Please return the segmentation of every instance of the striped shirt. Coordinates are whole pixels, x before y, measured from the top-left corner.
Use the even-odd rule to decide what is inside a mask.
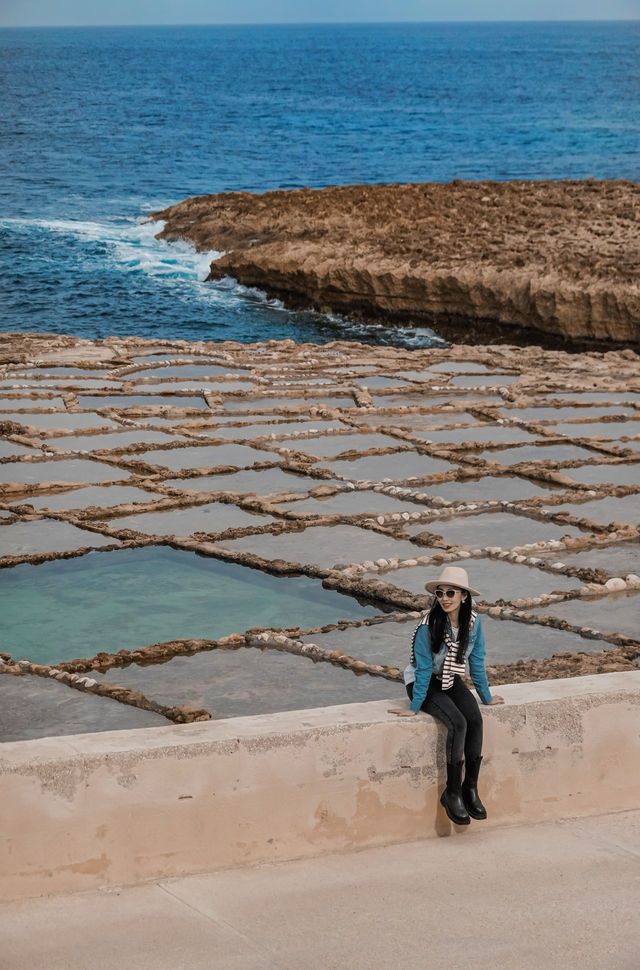
[[[463,676],[465,672],[465,661],[458,663],[456,659],[458,648],[457,638],[459,629],[451,627],[451,636],[448,635],[448,630],[445,636],[445,641],[448,651],[444,661],[442,673],[442,689],[447,690],[451,688],[456,674]]]

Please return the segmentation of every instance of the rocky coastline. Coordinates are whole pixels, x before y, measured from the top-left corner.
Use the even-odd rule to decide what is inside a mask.
[[[169,241],[187,240],[199,250],[223,252],[211,265],[209,281],[231,276],[245,286],[259,288],[293,308],[309,307],[361,319],[430,327],[448,340],[479,344],[535,344],[574,351],[640,346],[640,233],[640,185],[627,181],[453,182],[447,184],[363,185],[257,193],[238,192],[194,197],[151,215],[165,224],[158,236]]]

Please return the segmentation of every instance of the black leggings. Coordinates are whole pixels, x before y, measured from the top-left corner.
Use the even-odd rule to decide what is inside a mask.
[[[483,739],[483,723],[478,703],[459,675],[455,675],[452,687],[444,692],[442,682],[435,676],[431,677],[426,697],[420,709],[443,723],[447,729],[446,752],[448,763],[457,764],[465,758],[468,762],[481,756]],[[407,694],[412,700],[414,684],[406,684]]]

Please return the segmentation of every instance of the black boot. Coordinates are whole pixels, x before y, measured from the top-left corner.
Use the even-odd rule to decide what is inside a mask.
[[[465,777],[462,787],[462,795],[467,811],[472,818],[478,820],[486,819],[487,813],[478,795],[477,784],[482,758],[480,756],[471,760],[467,759]]]
[[[456,824],[461,825],[466,825],[470,824],[470,818],[465,806],[462,796],[462,789],[461,785],[463,762],[461,761],[456,764],[447,763],[447,786],[440,799],[440,801],[444,808],[449,819]]]

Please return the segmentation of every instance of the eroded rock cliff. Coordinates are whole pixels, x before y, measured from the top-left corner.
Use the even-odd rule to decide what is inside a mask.
[[[355,316],[429,325],[444,336],[461,340],[560,343],[581,347],[608,344],[637,346],[640,341],[640,185],[631,182],[589,180],[580,182],[453,182],[448,184],[366,185],[272,192],[264,194],[230,193],[192,198],[152,215],[166,224],[159,236],[168,240],[186,239],[199,249],[223,251],[224,255],[212,262],[209,280],[230,276],[284,300],[288,306],[309,306]]]

